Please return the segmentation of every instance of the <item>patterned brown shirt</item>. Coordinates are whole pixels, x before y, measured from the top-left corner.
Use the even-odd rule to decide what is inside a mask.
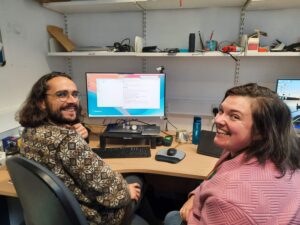
[[[127,185],[121,174],[115,172],[99,157],[92,151],[88,145],[75,130],[65,128],[54,125],[45,125],[35,128],[26,128],[23,133],[22,138],[22,143],[21,154],[27,158],[34,160],[45,166],[57,175],[74,194],[74,195],[79,202],[86,217],[91,224],[115,225],[120,224],[125,213],[125,209],[130,201],[130,197]]]

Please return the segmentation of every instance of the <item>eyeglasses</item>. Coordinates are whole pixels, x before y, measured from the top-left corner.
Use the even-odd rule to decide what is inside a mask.
[[[62,90],[64,91],[57,91],[56,93],[52,94],[45,94],[47,95],[54,96],[58,98],[61,102],[66,102],[71,95],[74,99],[79,100],[80,98],[80,92],[78,91],[74,91],[70,92],[66,90]]]

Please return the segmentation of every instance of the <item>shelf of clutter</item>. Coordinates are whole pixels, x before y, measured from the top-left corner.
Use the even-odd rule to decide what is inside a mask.
[[[220,52],[219,51],[203,52],[178,53],[147,53],[125,52],[105,52],[99,51],[79,52],[74,51],[72,52],[49,52],[47,56],[62,57],[85,57],[89,56],[91,57],[95,56],[100,57],[228,57],[229,54]],[[232,52],[231,54],[235,57],[257,57],[261,56],[266,57],[271,57],[275,56],[280,57],[280,56],[285,57],[289,56],[294,57],[300,57],[300,52]]]

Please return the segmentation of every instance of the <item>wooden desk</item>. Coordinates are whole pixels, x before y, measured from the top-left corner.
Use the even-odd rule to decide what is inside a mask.
[[[157,161],[155,159],[155,155],[158,150],[169,148],[167,147],[160,147],[151,150],[151,158],[133,158],[111,159],[105,159],[104,161],[110,165],[112,169],[121,173],[144,173],[165,175],[198,179],[203,179],[207,176],[214,166],[218,159],[212,157],[201,155],[196,153],[197,146],[192,144],[184,144],[176,147],[177,149],[185,152],[186,154],[185,158],[177,164],[173,164],[165,162]],[[11,196],[16,197],[16,192],[10,180],[8,172],[5,168],[0,168],[0,195]],[[91,135],[90,146],[93,147],[99,147],[99,140],[98,136]],[[172,146],[176,146],[176,142]]]
[[[123,173],[134,173],[134,172],[166,175],[198,179],[205,179],[214,166],[218,159],[212,157],[201,155],[196,153],[197,149],[196,150],[197,146],[192,144],[183,144],[176,147],[177,149],[185,152],[186,154],[185,158],[177,164],[173,164],[165,162],[155,160],[155,156],[158,151],[162,149],[166,149],[170,147],[161,146],[155,149],[151,149],[151,158],[138,158],[108,159],[104,160],[116,171]],[[90,147],[99,147],[99,137],[92,137],[90,141]],[[177,145],[177,143],[173,143],[173,147]]]
[[[10,196],[11,197],[17,197],[15,189],[12,183],[11,183],[9,174],[5,167],[4,166],[0,168],[0,195]]]

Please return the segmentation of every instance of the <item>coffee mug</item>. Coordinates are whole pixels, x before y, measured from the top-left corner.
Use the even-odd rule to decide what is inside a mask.
[[[217,41],[213,40],[210,40],[206,41],[206,47],[208,51],[216,51],[217,49]]]

